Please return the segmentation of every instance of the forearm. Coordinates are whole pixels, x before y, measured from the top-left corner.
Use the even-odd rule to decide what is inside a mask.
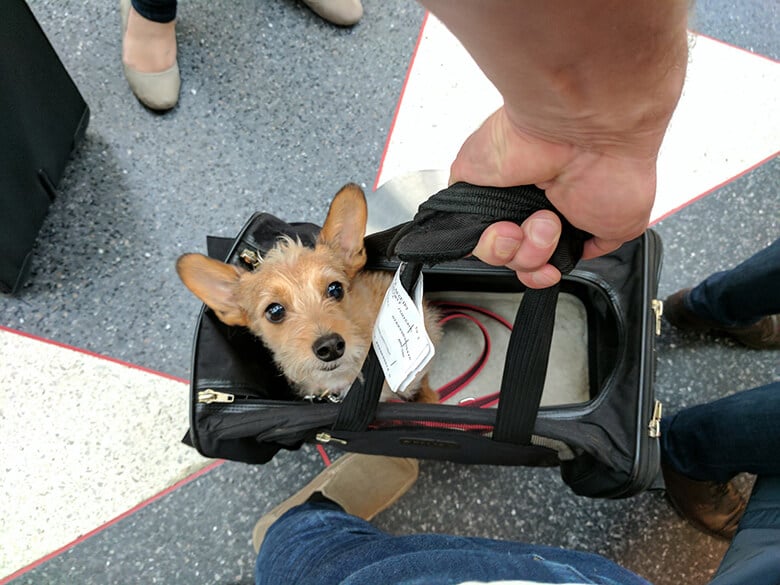
[[[687,0],[591,0],[546,2],[535,0],[421,0],[453,32],[504,97],[507,116],[522,131],[545,140],[573,145],[607,154],[614,149],[622,156],[654,159],[681,91],[687,60]]]

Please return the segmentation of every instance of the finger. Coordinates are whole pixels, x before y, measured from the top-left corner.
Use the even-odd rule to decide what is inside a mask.
[[[532,215],[520,226],[511,222],[499,222],[488,227],[483,233],[473,253],[488,264],[505,266],[515,271],[522,283],[533,288],[542,288],[552,285],[560,279],[560,272],[548,263],[549,259],[556,247],[561,234],[561,226],[559,218],[555,213],[543,210]]]
[[[547,288],[556,284],[561,280],[561,274],[559,270],[549,263],[536,270],[529,272],[516,272],[518,278],[526,287],[536,289]]]
[[[495,112],[483,122],[484,123],[466,139],[457,154],[450,168],[449,184],[462,181],[474,184],[500,186],[505,186],[501,174],[501,153],[505,151],[505,146],[499,132],[496,131],[496,119],[499,112]]]
[[[486,263],[497,266],[506,265],[512,261],[520,248],[525,237],[523,230],[520,226],[512,222],[498,222],[485,229],[472,253]]]
[[[588,259],[598,257],[609,253],[619,248],[624,242],[620,240],[608,240],[595,237],[585,241],[583,250],[582,259]]]
[[[571,148],[566,145],[550,143],[527,135],[509,120],[505,108],[501,107],[486,119],[480,127],[466,139],[451,166],[449,184],[460,181],[478,185],[490,185],[498,187],[504,187],[537,183],[552,180],[571,157]]]
[[[494,265],[503,265],[513,270],[523,272],[536,270],[547,263],[557,245],[561,232],[561,223],[557,215],[551,211],[543,210],[533,214],[520,226],[511,222],[498,222],[488,227],[483,233],[473,253],[487,263]]]
[[[527,259],[522,258],[523,242],[527,239],[521,227],[514,223],[508,222],[494,224],[486,229],[473,253],[483,261],[491,265],[504,266],[514,270],[519,281],[529,288],[545,288],[556,284],[561,278],[559,270],[544,260],[540,263],[533,262],[534,266],[530,268]],[[514,268],[521,265],[522,269]]]

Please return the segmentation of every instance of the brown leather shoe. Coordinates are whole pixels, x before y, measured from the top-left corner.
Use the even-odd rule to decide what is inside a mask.
[[[763,318],[753,325],[741,327],[729,327],[716,322],[700,318],[686,307],[683,300],[691,289],[687,288],[676,292],[664,301],[664,315],[671,324],[680,329],[726,335],[746,346],[755,349],[780,349],[780,315],[771,315]]]
[[[258,552],[267,531],[274,522],[290,509],[304,503],[316,492],[342,507],[348,513],[369,520],[394,503],[414,485],[418,477],[419,465],[417,460],[355,453],[349,453],[339,458],[294,495],[281,503],[258,520],[254,528],[252,537],[254,550]]]
[[[661,467],[666,487],[666,497],[678,514],[699,530],[721,539],[732,540],[746,506],[746,501],[732,483],[719,483],[693,480],[673,470],[662,462]]]

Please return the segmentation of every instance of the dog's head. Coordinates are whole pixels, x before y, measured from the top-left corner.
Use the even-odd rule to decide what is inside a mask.
[[[185,254],[177,261],[177,271],[184,284],[226,324],[247,327],[267,345],[279,367],[302,396],[340,394],[349,387],[358,374],[371,341],[372,319],[366,319],[366,309],[352,292],[353,279],[367,262],[363,244],[367,215],[364,193],[357,185],[348,184],[339,191],[332,202],[315,247],[309,248],[290,238],[283,238],[262,259],[257,269],[251,272],[198,254]]]

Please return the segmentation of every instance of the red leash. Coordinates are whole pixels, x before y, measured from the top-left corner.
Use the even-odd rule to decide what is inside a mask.
[[[331,460],[328,455],[323,445],[321,444],[317,444],[316,446],[325,466],[325,467],[329,467],[331,464]]]
[[[512,330],[512,324],[500,315],[482,307],[465,303],[445,301],[433,304],[443,311],[443,318],[439,321],[443,325],[454,319],[464,318],[477,325],[481,331],[484,341],[483,351],[474,363],[462,374],[453,380],[445,384],[436,390],[439,395],[439,402],[442,403],[470,384],[477,375],[482,371],[488,360],[492,347],[488,331],[484,324],[478,319],[465,311],[482,314],[498,322],[510,331]],[[460,404],[464,406],[485,408],[495,405],[498,401],[499,392],[475,399],[471,399]]]

